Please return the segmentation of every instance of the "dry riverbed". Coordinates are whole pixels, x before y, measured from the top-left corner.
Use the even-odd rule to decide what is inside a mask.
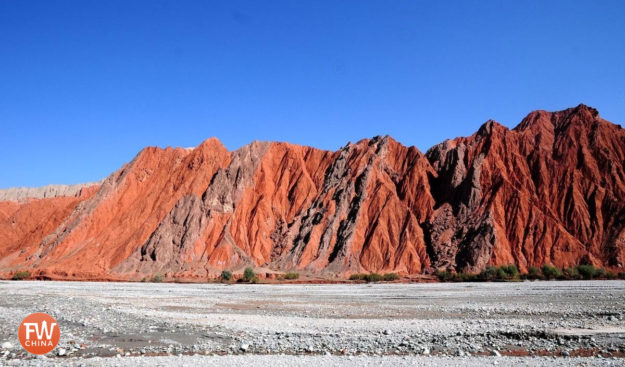
[[[112,365],[126,366],[219,364],[224,365],[407,365],[458,365],[465,366],[491,364],[564,365],[623,365],[625,353],[625,281],[408,284],[258,285],[44,282],[16,282],[2,281],[0,287],[0,365]],[[22,349],[17,338],[17,328],[22,319],[31,312],[47,312],[59,322],[62,333],[58,347],[45,357],[33,357]]]

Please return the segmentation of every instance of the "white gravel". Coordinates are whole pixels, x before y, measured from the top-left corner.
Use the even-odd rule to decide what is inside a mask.
[[[234,367],[247,366],[289,367],[334,366],[358,367],[362,366],[381,367],[410,366],[438,366],[461,367],[502,366],[530,366],[534,367],[545,366],[623,366],[623,359],[556,358],[548,357],[454,357],[445,356],[439,357],[408,356],[404,357],[396,356],[373,357],[369,356],[296,356],[272,355],[237,355],[215,356],[195,356],[104,358],[51,360],[43,359],[31,360],[26,362],[15,360],[9,362],[7,366],[105,366],[128,367],[157,366],[169,367],[204,366],[230,366]]]
[[[407,284],[265,285],[36,282],[0,282],[0,343],[8,342],[12,347],[0,351],[0,365],[18,363],[56,363],[60,365],[194,365],[198,364],[307,365],[480,365],[495,363],[506,365],[576,365],[582,362],[590,365],[623,364],[625,352],[625,281],[620,281],[562,282]],[[59,322],[62,332],[60,346],[45,359],[34,359],[23,351],[17,339],[16,330],[23,317],[33,312],[48,312]],[[66,356],[57,356],[59,348],[65,349]],[[592,356],[572,359],[566,356]]]

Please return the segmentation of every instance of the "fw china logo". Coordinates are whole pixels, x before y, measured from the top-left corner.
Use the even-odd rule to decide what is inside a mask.
[[[22,322],[19,327],[18,334],[19,341],[25,350],[33,354],[46,354],[54,349],[58,343],[60,338],[60,328],[54,318],[45,313],[34,313],[27,316]]]

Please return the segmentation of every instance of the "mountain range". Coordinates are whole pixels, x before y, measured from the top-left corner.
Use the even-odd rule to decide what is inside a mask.
[[[237,271],[249,265],[266,272],[296,271],[323,277],[341,277],[358,272],[395,272],[403,275],[430,274],[437,270],[479,272],[489,265],[516,264],[523,273],[531,266],[550,264],[560,267],[588,264],[622,271],[625,264],[625,129],[601,118],[596,109],[581,105],[558,112],[533,111],[512,130],[491,120],[483,124],[474,135],[444,141],[423,153],[414,147],[407,147],[388,136],[362,140],[332,151],[280,142],[253,142],[231,153],[214,137],[193,148],[144,148],[136,157],[101,182],[86,185],[0,190],[0,275],[6,278],[18,270],[27,270],[39,278],[85,280],[138,280],[159,273],[171,278],[198,279],[215,276],[225,269]]]

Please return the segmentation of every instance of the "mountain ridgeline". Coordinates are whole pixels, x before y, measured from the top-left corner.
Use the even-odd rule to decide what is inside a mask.
[[[560,267],[588,264],[619,270],[625,266],[625,129],[600,118],[596,109],[582,105],[558,112],[534,111],[512,130],[490,120],[471,136],[444,141],[423,153],[414,147],[406,147],[387,136],[350,143],[335,152],[285,143],[254,142],[231,153],[214,137],[191,149],[150,147],[100,183],[74,190],[55,190],[60,194],[26,198],[5,192],[0,203],[0,272],[7,277],[20,269],[51,279],[103,279],[136,280],[155,274],[191,279],[217,275],[223,270],[252,266],[270,271],[297,271],[331,277],[366,271],[420,274],[442,270],[478,272],[490,265],[516,264],[521,271],[548,263]]]

